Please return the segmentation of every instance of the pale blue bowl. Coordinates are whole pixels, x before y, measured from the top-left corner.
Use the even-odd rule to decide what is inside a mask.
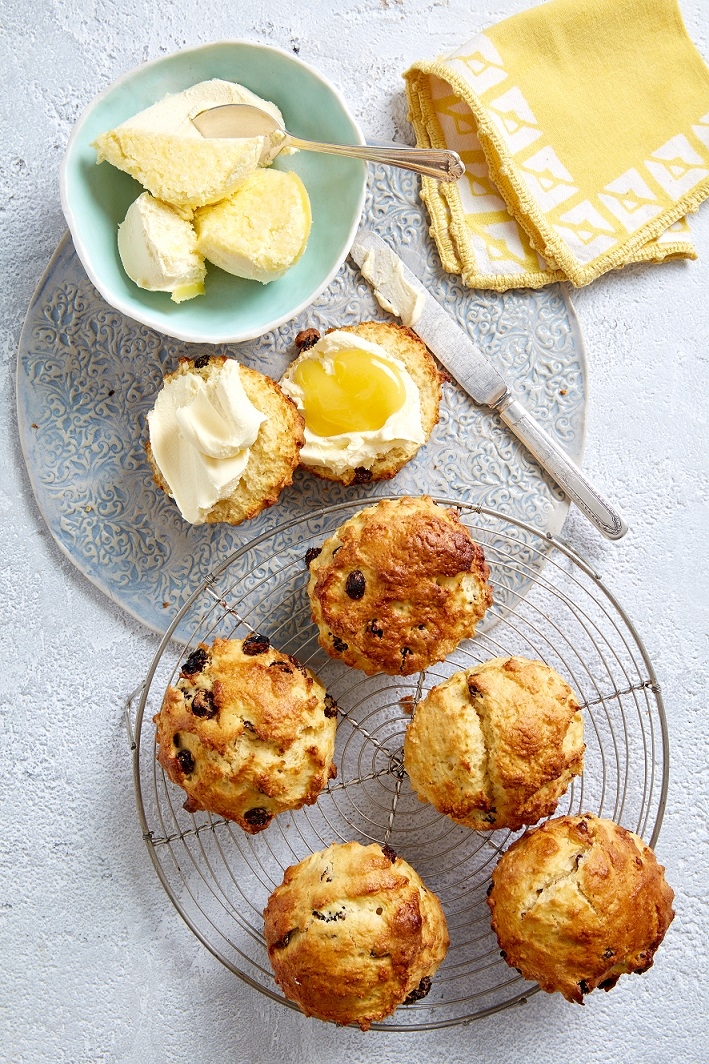
[[[232,276],[209,264],[204,295],[176,305],[168,294],[142,291],[124,274],[117,248],[117,229],[129,206],[142,190],[138,182],[107,163],[96,164],[96,153],[90,145],[94,138],[168,94],[214,77],[236,81],[280,107],[287,128],[295,135],[307,139],[345,143],[365,143],[361,132],[339,92],[307,64],[278,48],[242,41],[224,41],[181,51],[144,65],[124,75],[93,100],[80,117],[69,141],[60,174],[61,202],[77,253],[90,279],[108,303],[135,320],[183,341],[214,343],[237,342],[263,335],[299,314],[327,288],[349,252],[363,209],[367,175],[366,162],[303,151],[276,161],[277,168],[296,171],[303,180],[311,201],[313,221],[307,248],[300,260],[281,278],[266,285]]]

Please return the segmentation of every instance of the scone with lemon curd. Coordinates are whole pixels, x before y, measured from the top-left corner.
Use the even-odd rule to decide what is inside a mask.
[[[227,104],[251,104],[265,110],[283,124],[281,113],[276,106],[235,83],[213,78],[195,85],[179,93],[169,95],[96,138],[92,145],[97,153],[97,162],[107,161],[135,178],[156,198],[173,205],[189,217],[194,208],[218,201],[231,194],[246,177],[260,166],[269,165],[285,141],[282,133],[246,138],[204,138],[191,122],[192,118],[207,108]]]
[[[393,1012],[401,1003],[410,1003],[425,997],[450,943],[446,922],[438,897],[426,887],[413,868],[388,847],[350,842],[332,845],[286,869],[283,883],[271,894],[264,915],[264,935],[275,977],[287,998],[296,1001],[305,1014],[342,1025],[357,1023],[363,1031]]]
[[[193,360],[181,359],[177,370],[165,377],[164,384],[148,417],[149,439],[146,448],[157,484],[173,498],[184,519],[194,524],[222,522],[237,524],[276,502],[281,490],[291,483],[303,438],[303,420],[294,405],[282,392],[277,383],[262,374],[225,357],[205,355]]]
[[[544,662],[513,656],[492,659],[457,673],[434,687],[418,705],[406,731],[403,762],[417,796],[457,822],[481,832],[503,828],[517,830],[553,813],[574,776],[583,771],[583,721],[577,698],[565,680]]]
[[[301,453],[301,464],[320,477],[347,484],[392,478],[428,439],[437,421],[441,390],[441,376],[425,344],[410,329],[396,324],[371,321],[328,331],[321,339],[314,329],[301,345],[301,352],[281,380],[282,388],[294,401],[305,418],[305,443]]]
[[[298,174],[270,169],[260,169],[248,176],[229,197],[214,205],[202,208],[196,212],[194,221],[199,253],[209,261],[232,275],[258,281],[265,284],[280,277],[298,261],[306,247],[311,227],[311,210],[307,192]]]
[[[129,208],[124,221],[118,228],[118,249],[124,269],[133,282],[143,289],[170,293],[173,301],[178,303],[203,293],[206,270],[203,256],[198,252],[196,236],[192,225],[172,208],[146,192],[137,198]]]

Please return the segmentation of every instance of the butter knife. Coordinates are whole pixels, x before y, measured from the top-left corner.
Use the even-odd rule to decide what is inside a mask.
[[[460,327],[380,236],[370,230],[360,229],[350,251],[351,257],[371,284],[380,304],[404,320],[421,338],[445,368],[479,405],[486,406],[499,415],[558,485],[603,535],[617,541],[625,535],[628,526],[619,511],[611,505],[561,447],[512,395],[500,373],[492,366],[466,332]]]

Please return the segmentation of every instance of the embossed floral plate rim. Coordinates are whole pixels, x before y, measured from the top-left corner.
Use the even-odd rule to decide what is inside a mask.
[[[315,509],[352,496],[352,491],[297,472],[295,487],[287,489],[276,506],[242,526],[185,526],[172,503],[156,489],[137,437],[128,458],[135,489],[150,494],[138,530],[120,512],[112,533],[139,541],[141,551],[149,537],[174,552],[163,565],[158,549],[148,575],[157,581],[155,588],[140,567],[146,559],[128,557],[127,572],[112,573],[113,554],[91,539],[111,538],[111,523],[90,525],[88,507],[71,498],[76,484],[52,482],[53,497],[49,496],[46,483],[48,461],[58,468],[57,456],[44,454],[32,423],[31,405],[38,402],[26,368],[33,360],[30,337],[43,298],[62,262],[69,277],[68,261],[85,288],[86,314],[93,326],[100,297],[89,284],[66,234],[61,240],[39,284],[28,311],[19,346],[17,373],[18,425],[22,449],[38,508],[63,554],[110,600],[160,635],[188,594],[221,558],[304,507]],[[556,535],[562,527],[569,503],[543,476],[534,462],[500,423],[472,403],[456,385],[446,385],[441,421],[431,441],[395,480],[358,490],[363,507],[391,489],[400,494],[455,494],[467,501],[493,505]],[[228,351],[278,378],[293,352],[283,354],[303,324],[325,327],[367,317],[394,320],[377,308],[368,285],[348,261],[320,301],[307,310],[307,320],[292,321],[274,333]],[[557,331],[571,349],[576,396],[563,410],[556,401],[550,414],[554,427],[567,435],[561,441],[578,462],[582,454],[585,424],[586,370],[581,332],[567,294],[558,287],[547,308],[552,362]],[[420,275],[436,268],[435,251],[427,238],[413,188],[404,174],[395,181],[373,175],[370,209],[375,227],[389,226],[388,239],[420,246],[407,249],[419,259]],[[465,323],[479,312],[477,326],[498,341],[493,309],[510,333],[511,361],[530,357],[524,321],[538,313],[543,293],[533,293],[527,307],[525,293],[510,293],[503,305],[498,293],[486,308],[482,292],[477,312],[468,290],[460,291],[457,278],[428,278],[447,289],[449,309]],[[194,358],[201,350],[153,332],[106,306],[101,310],[100,332],[123,331],[146,359],[157,352],[163,363],[188,352]],[[69,336],[66,345],[57,331],[54,375],[78,356]],[[172,595],[174,557],[181,567],[180,598]],[[67,418],[82,401],[82,395],[63,401]],[[79,453],[91,476],[94,457],[86,447]],[[508,305],[523,316],[512,328],[505,309]],[[158,381],[160,367],[154,358],[145,373]],[[87,372],[94,373],[93,351],[84,351]],[[101,475],[110,474],[110,455],[102,455]],[[120,503],[121,485],[109,501],[114,510]],[[268,360],[286,358],[278,373]],[[117,415],[118,435],[128,432]],[[132,366],[122,361],[116,368],[126,372]],[[84,527],[72,526],[77,514]],[[145,379],[136,377],[144,391]],[[111,439],[102,448],[110,451]]]

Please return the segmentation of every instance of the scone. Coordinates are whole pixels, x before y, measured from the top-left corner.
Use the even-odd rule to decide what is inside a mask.
[[[202,808],[234,821],[251,835],[263,830],[278,813],[314,803],[329,779],[337,774],[333,759],[338,708],[314,674],[292,658],[274,649],[262,635],[250,635],[244,640],[216,639],[211,647],[202,644],[186,659],[176,686],[168,687],[160,712],[154,718],[157,728],[158,760],[171,780],[187,792],[185,807],[192,812]]]
[[[573,777],[583,771],[583,721],[575,694],[559,674],[541,662],[516,657],[498,657],[460,672],[432,689],[418,705],[406,732],[403,760],[412,786],[418,796],[455,821],[476,830],[519,829],[552,814]]]
[[[441,392],[441,376],[425,344],[411,330],[397,324],[371,321],[330,330],[321,338],[314,328],[299,334],[295,342],[300,352],[280,382],[305,418],[305,441],[300,463],[318,476],[348,485],[392,478],[429,438],[437,422]]]
[[[146,449],[156,483],[174,499],[184,519],[194,524],[225,522],[236,525],[275,503],[282,489],[291,484],[303,441],[303,420],[291,400],[283,394],[278,384],[260,373],[223,356],[204,355],[193,361],[182,357],[177,370],[167,375],[148,418],[149,438]]]
[[[588,814],[555,818],[526,833],[507,850],[494,869],[488,900],[492,915],[492,925],[507,963],[548,992],[560,991],[568,1001],[583,1003],[583,996],[598,987],[609,991],[623,974],[647,971],[674,915],[672,904],[674,896],[651,849],[635,834],[606,819]]]
[[[329,655],[367,673],[413,674],[446,657],[463,639],[474,636],[476,625],[492,602],[492,591],[487,582],[489,571],[482,548],[475,544],[456,511],[439,506],[426,496],[385,500],[354,515],[326,540],[318,556],[310,557],[309,593],[313,620],[319,628],[319,642]]]
[[[264,914],[266,943],[276,979],[286,997],[298,1003],[305,1014],[342,1025],[358,1024],[362,1030],[391,1014],[399,1005],[425,997],[449,944],[446,921],[437,897],[426,888],[414,869],[387,847],[352,842],[332,845],[286,870],[283,883],[271,894]]]

